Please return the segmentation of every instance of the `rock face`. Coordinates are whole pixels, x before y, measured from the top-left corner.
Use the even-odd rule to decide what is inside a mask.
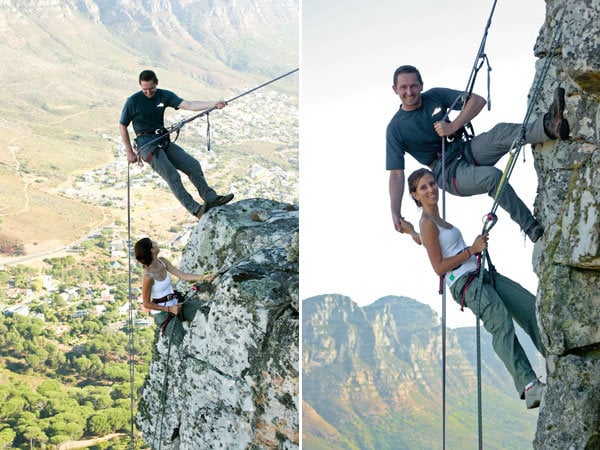
[[[541,113],[551,103],[553,88],[560,84],[567,90],[566,114],[571,126],[571,140],[551,142],[533,149],[539,182],[536,212],[546,228],[544,237],[536,246],[534,253],[534,268],[540,279],[538,298],[538,314],[547,349],[547,391],[540,413],[534,446],[541,449],[556,448],[600,449],[600,154],[598,142],[600,133],[600,19],[600,0],[572,0],[565,1],[547,1],[547,20],[540,33],[535,50],[539,58],[538,73],[548,55],[546,50],[557,27],[558,20],[564,8],[561,45],[552,59],[551,67],[543,87],[543,95],[537,106]]]
[[[199,285],[194,291],[189,284],[181,283],[177,286],[187,299],[206,301],[190,324],[181,346],[169,345],[168,338],[159,336],[137,419],[145,440],[151,448],[192,450],[216,448],[231,449],[273,448],[296,449],[299,443],[298,346],[298,210],[290,205],[261,199],[240,201],[208,212],[200,221],[192,233],[182,259],[182,271],[198,273],[209,271],[220,274],[210,287]],[[166,379],[166,396],[160,396]]]

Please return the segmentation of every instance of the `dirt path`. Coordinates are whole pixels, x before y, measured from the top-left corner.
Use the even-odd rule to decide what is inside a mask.
[[[127,436],[127,433],[114,433],[109,435],[92,439],[87,440],[73,441],[68,441],[61,444],[57,446],[57,450],[66,450],[77,449],[88,448],[101,442],[103,442],[119,437]]]

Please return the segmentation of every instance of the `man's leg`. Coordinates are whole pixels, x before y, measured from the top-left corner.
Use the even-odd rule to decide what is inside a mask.
[[[477,278],[470,283],[465,295],[465,303],[476,315],[477,309],[478,294],[480,301],[480,317],[486,330],[492,334],[492,345],[496,353],[512,376],[516,390],[521,395],[528,384],[537,378],[523,349],[515,335],[514,325],[511,317],[498,294],[488,282],[484,281],[480,295],[478,291],[478,280]],[[460,302],[460,296],[466,277],[462,277],[450,288],[456,302]]]
[[[207,203],[216,199],[217,195],[215,191],[208,185],[203,173],[200,163],[195,158],[184,151],[181,147],[174,143],[170,143],[166,152],[169,159],[172,163],[174,167],[186,174],[197,189],[201,198]]]
[[[487,132],[479,134],[472,139],[471,144],[471,150],[476,164],[492,166],[496,164],[500,158],[509,152],[515,140],[520,136],[521,128],[521,124],[505,123],[499,123]],[[525,143],[535,144],[550,140],[544,130],[544,119],[541,115],[537,120],[526,126],[525,137]]]
[[[460,163],[457,168],[455,174],[455,179],[447,179],[447,190],[454,195],[465,196],[469,196],[487,193],[490,197],[494,198],[503,173],[498,168],[487,166],[476,166],[465,163]],[[518,196],[510,185],[506,183],[498,200],[498,204],[510,214],[511,219],[517,223],[523,231],[528,231],[533,225],[537,223],[531,212]]]
[[[154,156],[150,161],[151,167],[166,181],[174,195],[178,200],[192,215],[196,215],[202,206],[195,201],[189,193],[185,189],[182,183],[181,178],[176,168],[167,156],[166,152],[161,148],[156,152]]]

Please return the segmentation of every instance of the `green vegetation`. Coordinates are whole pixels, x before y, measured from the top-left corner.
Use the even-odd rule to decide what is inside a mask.
[[[127,271],[111,269],[105,254],[113,233],[109,231],[97,235],[86,247],[86,258],[70,256],[45,260],[46,269],[36,269],[21,265],[4,268],[0,273],[0,304],[5,313],[0,315],[0,436],[0,448],[32,448],[51,449],[64,442],[91,439],[117,434],[111,441],[94,443],[91,448],[127,449],[130,442],[131,393],[130,353],[133,357],[133,380],[134,406],[138,403],[151,359],[155,330],[151,327],[135,327],[134,348],[130,350],[129,341],[128,314],[118,312],[128,298]],[[27,306],[27,312],[18,313],[10,308]],[[144,443],[136,436],[135,448],[142,448]]]

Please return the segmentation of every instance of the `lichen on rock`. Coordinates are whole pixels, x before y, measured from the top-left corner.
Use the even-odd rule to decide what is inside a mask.
[[[218,272],[211,289],[193,290],[184,282],[177,286],[188,298],[204,301],[204,305],[191,323],[180,347],[170,346],[168,338],[158,337],[155,357],[151,364],[137,418],[138,425],[151,448],[174,449],[199,449],[222,448],[230,449],[269,448],[297,449],[299,444],[298,358],[298,210],[294,206],[263,199],[253,199],[242,201],[209,211],[193,230],[182,258],[181,269],[188,272]],[[166,378],[166,395],[161,396]],[[262,219],[256,220],[258,210]]]
[[[534,447],[539,449],[558,448],[600,448],[600,154],[598,142],[600,134],[600,37],[600,0],[549,0],[547,4],[547,20],[540,33],[534,53],[540,57],[538,72],[545,58],[552,56],[552,68],[543,86],[543,93],[537,106],[541,112],[551,103],[554,88],[559,84],[566,89],[567,98],[565,114],[571,126],[571,139],[564,141],[555,141],[534,148],[535,165],[538,176],[538,195],[536,199],[536,212],[546,229],[544,237],[535,247],[533,263],[540,280],[538,295],[538,318],[547,349],[547,391],[540,410]],[[564,10],[561,43],[557,55],[548,55],[543,49],[558,26],[558,18]]]

